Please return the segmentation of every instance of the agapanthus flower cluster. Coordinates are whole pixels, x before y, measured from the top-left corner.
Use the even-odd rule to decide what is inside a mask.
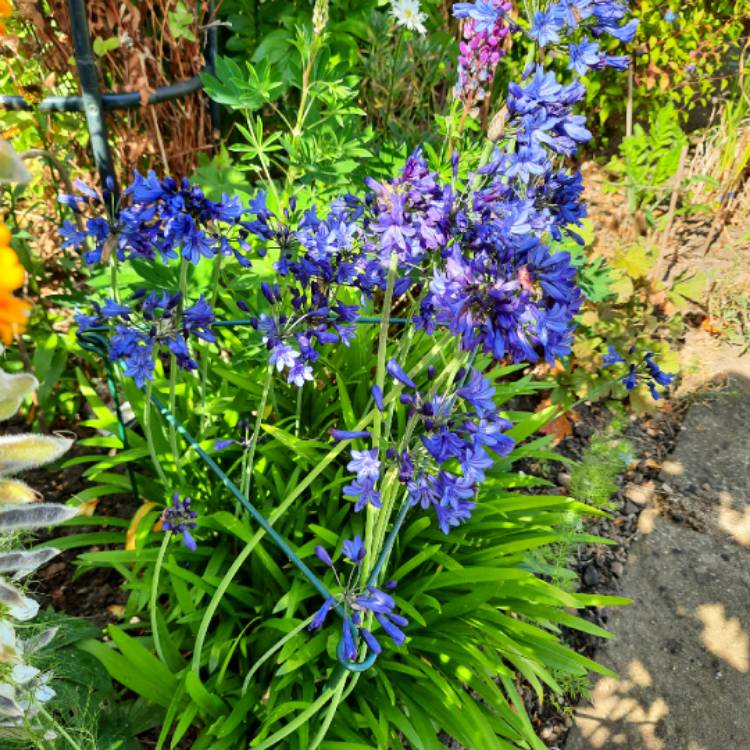
[[[505,433],[513,424],[500,417],[493,400],[495,389],[488,378],[476,369],[460,370],[446,393],[420,391],[412,379],[394,359],[387,363],[387,371],[403,388],[400,397],[401,403],[407,406],[410,423],[408,443],[389,447],[382,462],[378,447],[362,450],[352,449],[348,470],[355,474],[352,482],[344,488],[344,494],[355,499],[355,511],[362,510],[367,504],[379,509],[381,504],[379,487],[388,466],[397,465],[399,481],[407,488],[410,504],[435,511],[439,527],[445,534],[468,519],[475,506],[474,500],[481,484],[486,478],[486,471],[494,465],[497,456],[508,456],[515,442]],[[334,431],[334,439],[369,439],[368,431],[356,432]],[[427,377],[432,381],[436,373],[431,369]],[[374,394],[376,403],[383,401],[378,394]]]
[[[487,2],[465,3],[454,3],[453,8],[453,16],[464,20],[462,27],[462,40],[459,45],[458,78],[455,88],[455,96],[462,100],[468,110],[475,108],[486,98],[494,78],[496,69],[501,59],[506,55],[505,41],[513,28],[507,16],[513,7],[509,0],[491,0]]]
[[[361,227],[358,221],[364,210],[353,195],[334,201],[326,218],[320,220],[314,208],[306,212],[294,230],[290,225],[290,209],[279,218],[267,208],[265,194],[260,192],[249,208],[255,219],[247,225],[258,239],[278,249],[279,257],[275,264],[278,283],[261,283],[261,290],[267,304],[263,312],[251,318],[251,323],[260,333],[269,353],[269,364],[279,372],[284,372],[289,383],[301,387],[313,378],[313,365],[319,358],[323,346],[339,343],[348,345],[354,335],[359,306],[345,301],[347,287],[353,284],[361,269],[362,250],[360,246]]]
[[[392,258],[397,268],[393,291],[397,299],[408,291],[422,300],[415,323],[431,335],[439,327],[449,328],[467,351],[478,349],[499,360],[535,361],[542,355],[550,361],[569,353],[574,318],[582,301],[568,253],[553,253],[541,238],[559,238],[585,215],[580,175],[570,176],[550,164],[546,150],[533,143],[540,152],[538,169],[525,163],[525,151],[498,150],[495,158],[463,192],[431,172],[419,150],[409,157],[400,176],[387,182],[366,181],[371,190],[362,202],[351,195],[333,202],[325,220],[309,210],[295,229],[266,209],[262,194],[254,203],[253,232],[264,242],[279,249],[277,282],[261,285],[268,307],[252,319],[269,351],[269,363],[298,386],[310,379],[322,345],[346,344],[354,334],[361,307],[385,289]],[[580,138],[580,125],[564,104],[557,102],[557,117],[540,136],[572,151],[570,132]],[[525,87],[519,87],[519,105],[532,111],[532,97],[540,79],[536,78]],[[567,102],[580,94],[578,88],[560,87],[552,92]],[[553,108],[552,102],[541,102],[537,108]]]
[[[444,264],[435,269],[417,321],[427,332],[439,325],[447,326],[468,352],[478,349],[500,360],[508,356],[514,361],[537,361],[541,353],[550,363],[570,353],[575,318],[583,301],[568,254],[551,250],[548,243],[567,234],[581,242],[574,229],[585,215],[580,174],[567,174],[561,159],[575,155],[580,145],[592,139],[584,117],[573,110],[585,97],[585,87],[579,79],[564,84],[540,65],[529,69],[523,82],[510,84],[507,102],[506,141],[496,149],[491,162],[478,172],[487,179],[460,204],[456,219],[462,231],[443,252]],[[530,34],[540,45],[560,41],[564,32],[576,31],[585,21],[595,35],[607,32],[624,39],[636,27],[630,22],[620,27],[626,8],[621,3],[567,0],[537,14]],[[454,13],[487,31],[499,14],[492,2],[454,4]],[[627,59],[603,57],[592,66],[610,65],[621,67]]]
[[[635,18],[622,23],[629,14],[628,3],[617,0],[560,0],[549,5],[547,9],[534,12],[529,35],[541,48],[560,43],[562,37],[581,28],[589,30],[597,37],[607,34],[623,42],[631,42],[637,30],[638,22]]]
[[[628,360],[619,354],[614,346],[610,346],[608,352],[604,357],[604,367],[612,367],[621,364],[627,364],[627,373],[621,378],[621,382],[629,392],[634,390],[638,385],[645,384],[655,400],[659,400],[662,396],[656,387],[660,386],[665,389],[669,387],[676,377],[674,374],[664,372],[655,361],[653,352],[648,352],[641,358],[635,361],[631,359],[635,348],[630,349],[628,353]]]
[[[356,638],[360,636],[375,655],[381,653],[382,647],[377,638],[364,625],[366,618],[372,615],[395,645],[402,646],[406,639],[403,629],[409,625],[408,620],[396,612],[396,603],[390,594],[372,585],[361,585],[359,581],[361,564],[366,554],[365,548],[362,538],[358,535],[351,540],[344,540],[342,547],[343,559],[353,567],[345,578],[339,574],[329,553],[321,546],[316,547],[315,553],[319,560],[331,569],[340,590],[338,594],[327,599],[316,613],[309,626],[309,630],[316,630],[322,627],[332,609],[343,605],[344,612],[350,619],[342,619],[342,639],[344,655],[351,661],[356,660],[357,654]],[[396,583],[391,581],[382,588],[395,589]]]
[[[171,501],[171,505],[166,508],[162,515],[162,531],[167,532],[179,533],[186,548],[191,551],[197,550],[197,544],[190,530],[196,527],[196,523],[197,513],[190,509],[191,503],[191,498],[187,497],[180,499],[179,493],[175,492]]]
[[[244,211],[240,198],[224,195],[218,203],[207,198],[201,188],[184,178],[179,181],[169,177],[160,180],[152,170],[145,177],[135,171],[133,181],[124,194],[111,219],[95,216],[86,220],[85,229],[81,230],[67,220],[59,230],[65,249],[82,250],[85,263],[95,264],[114,251],[120,261],[135,259],[152,261],[159,255],[164,262],[181,257],[196,266],[202,258],[211,259],[218,254],[234,257],[244,266],[250,265],[244,253],[250,250],[247,240],[250,232],[244,220]],[[78,179],[74,184],[79,194],[60,196],[59,201],[80,214],[87,208],[100,209],[111,202],[111,191],[106,189],[102,195]]]
[[[143,387],[147,381],[153,381],[157,358],[162,354],[170,354],[174,356],[177,366],[186,371],[197,370],[197,363],[192,356],[188,343],[191,335],[206,342],[215,342],[216,338],[210,328],[215,319],[213,311],[202,295],[192,306],[184,307],[181,293],[149,292],[143,289],[134,293],[127,304],[121,304],[112,299],[107,299],[103,305],[93,303],[94,315],[78,312],[75,317],[81,331],[102,325],[112,326],[114,330],[109,340],[109,354],[112,361],[124,360],[124,374],[132,378],[138,387]]]

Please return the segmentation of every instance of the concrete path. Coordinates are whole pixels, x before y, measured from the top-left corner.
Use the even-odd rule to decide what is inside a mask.
[[[750,354],[742,358],[697,333],[684,352],[684,372],[691,367],[690,357],[699,361],[687,379],[691,391],[700,386],[696,373],[712,383],[690,396],[694,399],[673,454],[663,467],[661,491],[639,518],[640,537],[631,547],[620,593],[635,600],[633,606],[612,610],[608,627],[617,637],[602,648],[595,658],[618,672],[619,679],[601,678],[594,683],[591,701],[578,707],[575,725],[564,748],[572,750],[750,750]]]

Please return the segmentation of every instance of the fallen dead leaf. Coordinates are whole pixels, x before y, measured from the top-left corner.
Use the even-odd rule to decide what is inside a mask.
[[[114,616],[118,618],[124,617],[125,611],[125,606],[118,604],[112,604],[107,607],[107,611]]]
[[[129,551],[135,550],[135,543],[137,530],[141,521],[149,511],[158,504],[149,501],[144,503],[136,512],[133,517],[127,531],[125,549]]]
[[[540,430],[541,433],[547,435],[554,435],[552,444],[557,445],[565,438],[573,434],[573,430],[571,420],[565,415],[561,415],[544,426]]]
[[[99,498],[95,498],[78,506],[77,508],[79,515],[87,517],[92,517],[95,513],[95,511],[99,503]]]

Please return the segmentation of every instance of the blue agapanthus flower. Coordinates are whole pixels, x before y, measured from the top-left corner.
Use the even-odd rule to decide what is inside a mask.
[[[320,629],[325,623],[330,612],[337,607],[342,607],[347,618],[342,618],[342,641],[345,657],[352,661],[357,659],[357,638],[361,637],[375,654],[381,653],[382,645],[376,636],[364,626],[365,619],[372,615],[384,632],[396,646],[404,645],[406,636],[403,630],[409,624],[408,620],[396,612],[396,603],[391,595],[374,585],[362,585],[359,581],[359,570],[366,553],[362,538],[357,534],[353,539],[344,541],[342,547],[343,558],[353,567],[350,575],[340,575],[330,554],[321,546],[315,547],[315,555],[323,564],[332,569],[335,580],[340,590],[337,594],[325,600],[313,617],[307,629],[312,630]],[[391,583],[386,586],[392,589],[395,584]]]
[[[541,47],[545,47],[552,43],[560,43],[560,33],[565,23],[565,15],[562,7],[556,6],[552,6],[548,11],[537,11],[534,15],[529,35]]]
[[[557,8],[561,14],[563,21],[569,28],[573,30],[577,29],[580,23],[590,18],[593,13],[594,0],[562,0],[557,4]]]
[[[473,19],[475,23],[476,32],[491,32],[497,20],[505,15],[504,11],[496,6],[491,0],[476,0],[475,2],[467,3],[454,3],[452,10],[453,16],[460,19],[469,18]]]
[[[589,70],[599,64],[600,58],[600,50],[598,42],[585,39],[577,44],[571,44],[568,49],[570,61],[569,59],[568,69],[576,71],[579,75],[585,75]]]
[[[166,508],[162,515],[162,530],[166,532],[172,532],[181,534],[183,543],[188,550],[193,551],[197,550],[197,544],[190,531],[196,527],[197,513],[191,510],[191,498],[187,497],[180,499],[179,493],[175,492],[172,498],[171,505]]]
[[[606,368],[622,364],[627,364],[627,373],[621,378],[621,382],[629,392],[642,384],[647,386],[653,398],[658,401],[662,396],[657,387],[668,388],[672,383],[677,375],[664,372],[655,361],[653,352],[648,352],[640,359],[633,362],[630,358],[634,352],[634,348],[630,349],[628,359],[620,355],[614,347],[610,346],[608,352],[604,357],[603,363]]]

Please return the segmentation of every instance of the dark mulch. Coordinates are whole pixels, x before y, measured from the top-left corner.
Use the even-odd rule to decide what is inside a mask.
[[[121,576],[114,570],[107,568],[90,569],[80,573],[75,561],[79,551],[93,551],[106,548],[94,546],[83,550],[65,550],[50,563],[37,571],[30,583],[30,593],[44,609],[49,606],[57,612],[85,618],[101,628],[117,619],[116,608],[124,603],[128,594],[120,588]],[[66,503],[79,492],[90,487],[90,483],[83,474],[89,463],[65,467],[45,467],[28,472],[21,478],[38,491],[46,502]],[[137,506],[131,495],[107,495],[100,499],[95,510],[96,516],[132,517]],[[98,526],[62,526],[35,535],[38,543],[49,539],[103,530]],[[3,426],[3,433],[28,432],[29,428],[25,421],[18,417]],[[72,426],[54,425],[57,430],[80,439],[91,435],[92,431]],[[71,450],[60,463],[75,457],[100,452],[95,449],[74,444]]]
[[[638,534],[639,517],[652,498],[658,499],[661,465],[673,448],[689,404],[685,402],[672,402],[652,416],[641,418],[632,417],[622,436],[632,443],[636,458],[620,479],[620,488],[613,498],[609,518],[594,521],[587,527],[586,532],[614,540],[615,545],[582,545],[576,551],[572,564],[578,575],[578,590],[582,592],[618,595],[622,589],[620,581],[626,565],[631,544]],[[541,706],[532,691],[526,688],[524,696],[536,730],[550,748],[563,748],[572,722],[572,714],[577,702],[575,697],[555,701],[547,700]],[[557,450],[573,459],[580,460],[593,435],[606,428],[611,416],[604,406],[596,404],[579,407],[581,420],[574,424],[574,433],[560,443]],[[573,630],[565,630],[565,640],[576,651],[590,658],[595,658],[601,639]],[[608,609],[590,608],[578,613],[599,626],[607,628]],[[562,472],[558,475],[559,491],[567,491],[567,476]]]

